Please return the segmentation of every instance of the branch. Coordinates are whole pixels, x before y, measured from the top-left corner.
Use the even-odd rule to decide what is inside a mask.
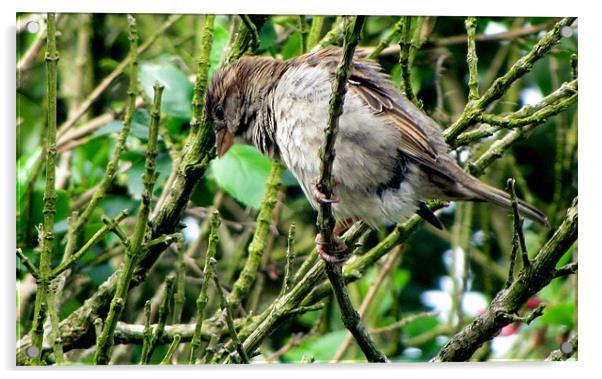
[[[412,43],[411,42],[411,16],[403,16],[401,20],[401,38],[399,43],[400,47],[399,63],[401,68],[401,89],[403,94],[413,103],[419,108],[421,109],[422,105],[415,95],[411,85],[411,74],[410,59]]]
[[[119,223],[127,217],[128,213],[127,209],[122,211],[121,211],[115,219],[106,221],[104,226],[99,229],[78,251],[71,255],[52,271],[51,277],[54,278],[58,277],[63,272],[71,267],[88,252],[88,250],[102,240],[107,233],[117,228]]]
[[[469,80],[468,84],[469,88],[469,93],[468,100],[471,101],[479,99],[478,88],[478,74],[477,65],[478,59],[476,54],[476,50],[475,37],[477,25],[476,18],[474,17],[468,17],[465,22],[465,26],[467,31],[467,41],[468,47],[467,58],[466,60],[468,65],[469,71]]]
[[[178,230],[181,216],[187,205],[189,197],[199,180],[204,174],[210,160],[215,156],[214,135],[214,129],[203,114],[200,131],[189,135],[177,170],[177,174],[171,187],[165,189],[168,193],[165,200],[153,219],[151,225],[151,238],[156,238],[162,235],[170,234]],[[90,344],[88,337],[93,331],[93,319],[106,314],[109,303],[115,292],[117,286],[118,272],[110,276],[86,302],[60,323],[63,345],[66,351],[75,347]],[[130,285],[132,287],[137,285],[143,281],[147,272],[164,250],[166,246],[157,246],[144,254],[138,264]],[[247,48],[249,40],[246,30],[240,30],[234,40],[234,46],[226,56],[226,61],[232,61],[239,57]],[[26,350],[32,344],[31,335],[25,335],[17,344],[17,364],[23,364],[27,359]],[[258,16],[251,16],[257,28],[261,27],[266,18]],[[195,85],[195,94],[204,100],[205,95],[203,86]],[[196,76],[203,76],[208,65],[200,65]],[[202,44],[212,44],[212,38],[203,39]],[[174,19],[170,18],[167,22],[175,22],[178,16]],[[161,26],[160,34],[165,31]],[[47,354],[47,350],[43,350],[42,354]],[[211,49],[200,49],[205,52]],[[201,112],[205,107],[199,107]]]
[[[50,295],[50,289],[52,257],[54,246],[54,238],[53,231],[55,218],[57,197],[55,189],[56,159],[57,107],[57,63],[59,58],[56,46],[55,14],[49,12],[47,22],[47,45],[45,58],[46,62],[47,96],[47,107],[48,111],[47,122],[46,145],[45,149],[46,153],[45,161],[46,165],[46,181],[43,199],[43,224],[39,233],[39,238],[41,250],[38,270],[37,287],[35,300],[33,321],[31,326],[32,344],[39,353],[33,358],[32,363],[36,365],[40,365],[44,334],[44,325],[47,315],[48,304],[47,300]]]
[[[217,292],[220,301],[220,305],[225,315],[227,325],[230,336],[235,345],[240,358],[242,359],[242,362],[248,364],[249,362],[249,358],[241,343],[236,331],[234,324],[232,313],[232,307],[231,303],[227,300],[224,294],[223,288],[219,282],[216,271],[216,260],[211,257],[210,262],[212,269],[212,275]]]
[[[143,251],[143,244],[149,217],[152,194],[154,185],[157,178],[156,169],[157,144],[162,92],[164,87],[155,82],[154,91],[153,108],[151,112],[151,117],[146,155],[145,170],[143,177],[144,188],[135,227],[120,270],[116,290],[101,334],[97,342],[97,349],[94,359],[95,364],[109,364],[113,343],[113,337],[117,321],[120,319],[125,303],[136,265]],[[130,23],[135,23],[134,18],[130,16]]]
[[[188,363],[190,364],[194,364],[200,352],[202,330],[205,308],[208,301],[208,289],[209,281],[212,276],[213,265],[211,265],[211,260],[215,256],[218,239],[218,230],[220,223],[220,218],[219,213],[216,209],[212,214],[210,224],[210,230],[208,240],[208,244],[203,271],[203,278],[199,295],[196,301],[197,310],[196,317],[196,322],[193,337],[191,343],[191,351]]]
[[[456,137],[476,121],[478,116],[494,101],[503,96],[512,84],[531,70],[535,62],[536,62],[546,54],[557,44],[561,37],[561,29],[572,24],[575,18],[564,18],[555,25],[553,29],[549,32],[532,48],[530,52],[515,63],[506,74],[498,78],[479,99],[468,103],[464,111],[456,122],[444,131],[444,137],[447,142],[451,144]]]
[[[17,248],[16,250],[16,254],[17,256],[33,277],[37,280],[39,276],[38,270],[28,257],[22,252],[21,248]]]
[[[257,225],[251,242],[248,248],[248,256],[244,266],[239,276],[233,285],[232,290],[228,297],[228,302],[232,304],[238,304],[242,303],[248,293],[255,279],[261,260],[264,250],[266,241],[270,228],[272,220],[272,214],[277,202],[281,178],[286,166],[279,160],[272,160],[272,168],[265,187],[265,192],[257,218]]]
[[[486,124],[478,128],[460,134],[452,143],[452,147],[456,147],[464,145],[468,145],[483,138],[491,136],[499,130],[521,127],[530,124],[538,125],[545,122],[548,118],[561,112],[577,100],[578,83],[576,79],[570,82],[564,83],[557,90],[543,98],[541,101],[533,105],[526,105],[517,111],[512,113],[501,116],[488,114],[482,114],[477,117],[478,121]]]
[[[351,72],[353,55],[366,17],[356,16],[346,25],[342,57],[335,73],[335,78],[329,103],[329,114],[328,123],[324,133],[324,142],[320,148],[321,172],[317,187],[327,198],[331,198],[333,193],[332,174],[333,163],[335,156],[334,146],[338,128],[339,118],[343,111],[343,106],[346,89],[346,84]],[[386,362],[387,360],[383,353],[379,351],[362,323],[359,315],[354,309],[345,287],[341,266],[337,263],[325,261],[325,270],[332,285],[333,290],[342,314],[342,321],[353,335],[369,362]],[[334,249],[335,243],[333,232],[335,222],[330,202],[321,202],[318,210],[317,227],[326,247],[332,255],[336,254]]]
[[[566,342],[562,344],[560,349],[552,351],[544,361],[563,361],[568,359],[572,357],[578,350],[578,337],[576,333],[575,335]]]
[[[143,352],[140,363],[143,364],[148,364],[157,346],[159,341],[164,333],[166,323],[168,315],[172,308],[174,293],[174,288],[175,276],[172,274],[167,277],[165,281],[165,289],[164,296],[159,309],[157,320],[157,324],[149,338],[146,340],[148,341],[143,347]],[[149,317],[145,318],[148,320]]]
[[[502,328],[515,320],[515,315],[523,303],[547,285],[555,276],[555,267],[559,260],[577,239],[577,228],[578,220],[577,199],[575,199],[572,206],[567,212],[567,216],[563,223],[558,227],[553,235],[539,251],[533,260],[530,267],[523,267],[518,276],[509,287],[501,290],[492,301],[486,312],[478,317],[450,340],[441,350],[433,360],[437,362],[448,361],[467,361],[481,345],[495,337],[500,332]]]
[[[309,33],[307,38],[306,49],[310,50],[319,42],[324,23],[325,17],[323,16],[313,16],[311,25]]]

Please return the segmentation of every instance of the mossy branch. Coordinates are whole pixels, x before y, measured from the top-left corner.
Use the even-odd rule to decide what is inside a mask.
[[[238,278],[233,285],[232,290],[228,297],[228,302],[232,304],[241,304],[249,292],[252,285],[256,277],[264,250],[266,241],[270,228],[272,220],[272,214],[277,202],[281,178],[286,166],[279,160],[272,160],[272,168],[265,187],[265,191],[257,218],[255,231],[251,242],[248,248],[248,256],[244,266]]]
[[[464,132],[457,137],[453,142],[453,147],[468,145],[487,137],[491,136],[498,131],[504,129],[512,129],[530,125],[536,126],[545,122],[551,117],[563,111],[576,102],[578,94],[578,81],[574,80],[570,82],[564,83],[556,90],[545,97],[537,103],[532,105],[526,105],[515,112],[499,116],[498,115],[484,114],[477,116],[477,120],[485,124],[475,129]]]
[[[403,16],[400,21],[401,25],[401,37],[399,43],[400,49],[399,58],[399,62],[401,70],[401,89],[403,94],[413,103],[421,109],[422,105],[415,95],[412,88],[411,81],[411,75],[410,58],[412,46],[411,38],[412,38],[411,28],[412,18],[409,16]]]
[[[563,19],[556,24],[553,29],[549,32],[523,57],[514,64],[507,73],[495,80],[493,84],[476,100],[469,102],[463,112],[455,123],[444,131],[444,137],[447,142],[453,145],[453,140],[471,125],[476,122],[479,115],[493,102],[503,96],[513,83],[531,70],[536,62],[545,55],[557,44],[561,37],[561,31],[563,27],[570,26],[575,19],[570,17]]]
[[[232,304],[227,300],[225,296],[224,291],[218,279],[216,267],[216,260],[211,257],[210,262],[212,266],[212,275],[213,279],[217,292],[220,302],[220,306],[225,316],[227,325],[231,340],[234,342],[237,351],[243,363],[249,363],[249,358],[241,343],[235,328],[233,319],[233,315]]]
[[[116,290],[101,334],[97,342],[97,350],[94,358],[95,364],[108,364],[114,342],[113,337],[117,322],[120,318],[126,302],[127,295],[136,265],[143,251],[143,244],[149,217],[153,189],[157,176],[155,171],[156,165],[158,129],[160,118],[160,110],[163,87],[155,82],[153,105],[151,113],[151,117],[143,180],[144,188],[135,227],[120,270]]]
[[[200,53],[197,59],[198,69],[196,77],[192,102],[192,118],[190,123],[191,127],[194,132],[198,131],[202,124],[204,116],[205,104],[205,94],[208,82],[208,74],[211,63],[210,58],[211,49],[213,44],[213,35],[215,15],[206,15],[205,14],[201,31],[201,40]]]
[[[156,238],[162,235],[173,233],[179,226],[180,219],[192,192],[199,180],[204,174],[208,164],[215,155],[214,136],[214,131],[212,126],[203,115],[200,129],[198,133],[191,133],[187,140],[173,185],[166,189],[168,193],[152,221],[151,238]],[[60,323],[61,333],[64,348],[69,349],[82,344],[86,344],[85,339],[88,334],[92,332],[93,327],[92,320],[99,316],[105,314],[117,287],[119,272],[116,272],[106,280],[86,303],[72,313]],[[167,245],[156,245],[143,255],[137,266],[131,285],[134,286],[140,283]],[[226,55],[226,61],[230,62],[236,59],[248,50],[249,37],[244,29],[235,35],[233,47]],[[26,335],[17,343],[17,362],[22,365],[27,359],[26,350],[32,344],[31,335]],[[262,16],[250,16],[259,30],[266,18]],[[180,16],[172,16],[154,35],[164,33],[166,24],[175,22]],[[194,90],[202,100],[205,96],[204,87],[196,85]],[[199,65],[197,76],[204,75],[204,71],[209,67],[205,65]],[[201,44],[211,44],[211,39],[204,39]],[[147,44],[146,43],[138,49],[139,54]],[[208,61],[209,57],[204,56],[200,58]],[[202,48],[203,53],[211,50]]]
[[[163,336],[168,316],[173,307],[175,275],[171,275],[166,278],[164,296],[159,309],[157,320],[157,324],[153,331],[147,339],[147,346],[141,358],[141,364],[148,364],[157,346],[159,341]]]
[[[44,335],[44,323],[47,317],[48,301],[50,289],[52,257],[54,246],[54,236],[53,232],[56,210],[56,201],[57,197],[55,189],[56,162],[57,104],[57,65],[59,57],[56,45],[56,21],[54,13],[49,13],[47,20],[47,43],[45,58],[46,63],[47,113],[46,144],[45,149],[46,155],[45,159],[46,167],[46,181],[43,199],[43,224],[39,231],[39,238],[41,251],[38,270],[37,287],[31,331],[32,335],[32,345],[37,348],[38,354],[32,360],[32,364],[40,364]]]
[[[522,304],[548,284],[555,276],[555,267],[560,259],[576,240],[577,236],[578,214],[577,199],[575,199],[572,206],[567,211],[567,216],[561,225],[556,230],[553,235],[539,251],[531,263],[530,267],[523,267],[516,278],[509,287],[501,290],[495,297],[484,314],[479,316],[451,339],[434,358],[435,362],[448,361],[467,361],[481,345],[496,336],[502,328],[515,320],[515,316]]]
[[[475,17],[468,17],[465,21],[465,25],[467,32],[467,45],[468,49],[466,62],[467,61],[469,72],[469,80],[468,84],[469,88],[469,93],[468,100],[471,101],[479,99],[478,82],[478,73],[477,66],[478,60],[476,50],[475,36],[476,34],[477,22]]]
[[[210,229],[208,240],[208,244],[203,271],[203,278],[199,295],[196,301],[197,310],[196,317],[196,322],[193,337],[191,343],[191,351],[188,363],[190,364],[194,364],[200,353],[202,330],[205,308],[208,301],[208,286],[213,274],[212,273],[213,267],[211,264],[211,260],[215,255],[217,247],[218,237],[218,230],[220,223],[220,219],[219,212],[216,210],[211,214]]]
[[[306,50],[311,50],[319,42],[321,35],[325,19],[325,16],[312,16],[312,21],[311,25],[307,39],[306,46]]]

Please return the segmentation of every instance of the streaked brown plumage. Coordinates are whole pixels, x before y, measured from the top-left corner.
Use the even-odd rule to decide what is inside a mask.
[[[339,200],[332,208],[337,219],[361,218],[373,226],[389,222],[402,222],[417,211],[430,222],[438,226],[438,221],[421,202],[430,198],[453,200],[487,201],[508,209],[512,204],[505,192],[485,184],[463,171],[449,154],[449,149],[442,137],[440,127],[396,90],[376,63],[363,58],[360,51],[355,57],[335,147],[337,153],[333,167],[333,177],[336,184],[335,191]],[[311,181],[319,175],[318,149],[323,140],[323,132],[328,114],[328,104],[334,72],[340,60],[341,49],[331,48],[285,61],[264,57],[245,57],[216,73],[208,92],[207,113],[214,121],[219,155],[223,155],[235,141],[254,145],[265,154],[281,157],[299,181],[312,205],[316,207],[317,201],[313,195]],[[545,215],[529,204],[519,200],[519,210],[523,215],[543,224],[548,224]]]

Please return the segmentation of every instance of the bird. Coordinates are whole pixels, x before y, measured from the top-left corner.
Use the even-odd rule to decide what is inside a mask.
[[[234,143],[254,145],[262,154],[282,160],[298,181],[313,208],[317,209],[320,202],[329,202],[338,225],[351,220],[362,220],[373,228],[406,221],[416,213],[439,229],[444,227],[425,202],[428,198],[451,201],[486,201],[507,209],[512,207],[510,196],[506,192],[486,184],[463,170],[454,159],[438,124],[410,101],[396,88],[377,62],[368,58],[360,49],[356,50],[346,86],[347,90],[334,146],[335,154],[332,172],[335,193],[328,199],[316,188],[316,180],[320,174],[319,149],[324,140],[324,132],[329,115],[329,101],[336,69],[341,59],[342,48],[332,47],[284,60],[263,56],[244,56],[228,66],[217,70],[208,86],[205,107],[206,117],[215,125],[217,156],[222,157]],[[320,234],[316,238],[318,252],[326,260],[335,261],[345,245],[336,237],[336,246],[324,246]],[[518,213],[544,225],[549,225],[546,216],[538,209],[522,200],[518,200]]]

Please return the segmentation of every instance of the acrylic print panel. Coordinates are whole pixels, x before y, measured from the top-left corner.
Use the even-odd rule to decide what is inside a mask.
[[[59,14],[17,14],[17,324],[16,365],[46,365],[377,362],[577,360],[577,247],[577,20],[547,17],[324,16]],[[288,148],[278,131],[291,133],[295,149]],[[297,156],[312,157],[301,168],[292,163]],[[390,215],[379,224],[368,217],[376,213]],[[344,100],[342,117],[337,114],[337,100]],[[315,173],[314,187],[303,170]],[[484,187],[463,171],[496,188]]]

